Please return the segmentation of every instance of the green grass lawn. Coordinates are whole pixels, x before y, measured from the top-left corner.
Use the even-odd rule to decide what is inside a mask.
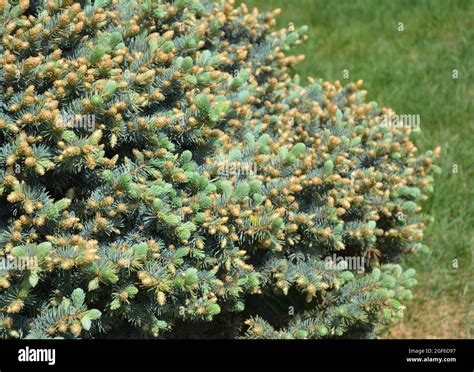
[[[435,222],[426,230],[425,241],[432,249],[431,255],[409,257],[407,264],[417,269],[419,282],[414,301],[409,304],[404,322],[396,327],[388,337],[431,338],[472,338],[474,334],[474,253],[474,147],[474,1],[423,0],[245,0],[248,6],[266,10],[280,7],[283,11],[278,20],[281,28],[293,22],[296,27],[306,24],[310,27],[310,40],[296,50],[295,54],[306,54],[306,61],[295,70],[303,77],[309,76],[320,77],[326,80],[346,82],[363,79],[370,99],[377,101],[379,105],[392,107],[397,113],[420,115],[422,134],[417,144],[421,151],[431,149],[439,145],[443,151],[439,164],[444,172],[436,178],[435,193],[425,210],[435,217]],[[344,79],[343,70],[349,70],[349,79]],[[453,79],[453,70],[458,70],[458,79]],[[458,260],[458,268],[454,268],[453,260]],[[404,31],[398,31],[401,21]]]

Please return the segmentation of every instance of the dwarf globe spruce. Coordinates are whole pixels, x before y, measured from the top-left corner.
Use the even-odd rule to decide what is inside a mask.
[[[308,27],[275,30],[277,11],[263,14],[232,1],[190,0],[161,1],[141,0],[0,0],[0,249],[4,264],[0,269],[0,335],[4,338],[298,338],[373,337],[400,317],[416,282],[414,269],[404,270],[396,261],[404,254],[427,250],[421,243],[426,219],[420,204],[431,194],[437,151],[418,154],[410,127],[392,128],[381,124],[392,111],[367,100],[362,81],[345,85],[310,78],[304,83],[290,71],[305,58],[287,53],[307,38]],[[363,271],[326,263],[333,256],[364,258]],[[63,117],[94,117],[93,126],[64,125]],[[21,269],[10,264],[24,257],[34,257],[34,265]],[[238,168],[243,164],[253,171]]]

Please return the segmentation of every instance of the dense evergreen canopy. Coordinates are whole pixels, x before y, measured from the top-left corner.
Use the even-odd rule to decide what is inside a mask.
[[[384,325],[403,316],[403,302],[411,298],[410,288],[416,283],[413,269],[405,271],[394,262],[401,254],[426,249],[420,243],[424,221],[420,204],[432,190],[433,152],[418,156],[410,128],[385,125],[392,112],[366,100],[362,82],[345,85],[312,79],[302,84],[290,69],[304,58],[286,53],[306,38],[307,27],[274,30],[276,11],[271,14],[234,6],[232,1],[189,0],[163,1],[138,0],[52,1],[0,0],[0,248],[10,265],[0,267],[0,334],[4,337],[53,338],[90,337],[283,338],[372,337]],[[10,264],[21,257],[36,257],[36,265],[23,270]],[[349,258],[362,258],[363,270],[349,270]],[[328,265],[334,257],[346,258],[342,264]]]

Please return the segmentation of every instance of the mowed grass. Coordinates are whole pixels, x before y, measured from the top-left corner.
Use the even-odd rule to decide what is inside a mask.
[[[363,79],[370,99],[377,101],[380,106],[392,107],[397,113],[420,115],[422,134],[417,144],[421,152],[442,146],[442,156],[438,163],[443,173],[436,177],[435,193],[424,209],[436,219],[426,231],[425,242],[433,251],[428,255],[408,257],[406,264],[418,270],[418,285],[415,289],[415,297],[406,310],[405,320],[394,328],[386,337],[397,338],[472,338],[474,334],[474,258],[474,64],[474,0],[459,1],[439,0],[261,0],[244,0],[248,6],[266,10],[281,8],[283,13],[278,17],[279,28],[287,27],[291,21],[297,27],[305,24],[310,27],[310,40],[297,48],[293,53],[306,55],[306,61],[294,71],[304,77],[309,76],[320,77],[326,80],[346,82]],[[343,70],[349,70],[349,79],[344,79]],[[453,70],[458,70],[458,79],[453,79]],[[403,22],[403,31],[399,31],[400,22]]]

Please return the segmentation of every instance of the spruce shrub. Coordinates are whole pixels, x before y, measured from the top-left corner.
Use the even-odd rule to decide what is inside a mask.
[[[277,12],[261,13],[230,1],[192,0],[158,1],[130,0],[0,0],[0,246],[3,264],[0,268],[0,335],[5,338],[338,338],[372,338],[403,315],[404,303],[412,297],[410,289],[416,282],[413,269],[404,270],[396,262],[403,253],[427,250],[420,242],[427,217],[422,214],[421,203],[432,190],[434,152],[419,155],[411,139],[418,131],[385,123],[392,111],[366,100],[361,81],[344,86],[313,78],[304,83],[290,70],[305,57],[288,54],[292,46],[303,43],[308,27],[275,30]],[[29,265],[20,267],[28,257]]]

